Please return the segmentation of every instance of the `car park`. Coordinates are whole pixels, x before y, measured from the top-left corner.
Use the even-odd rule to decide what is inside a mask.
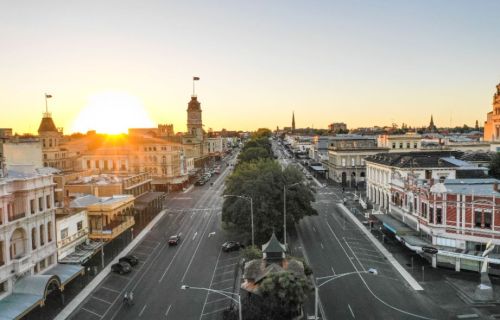
[[[168,242],[169,246],[176,245],[180,242],[180,234],[178,235],[174,235],[169,238]]]
[[[131,265],[128,263],[123,261],[113,264],[111,267],[111,271],[121,274],[130,273],[132,270]]]
[[[134,266],[137,265],[139,261],[137,257],[133,255],[127,255],[120,258],[119,257],[119,262],[125,262],[129,264],[130,266]]]
[[[222,244],[222,250],[225,252],[236,251],[244,247],[243,245],[238,242],[234,241],[228,241]]]

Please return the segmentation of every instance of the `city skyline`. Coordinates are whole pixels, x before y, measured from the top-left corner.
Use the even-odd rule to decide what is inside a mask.
[[[500,79],[500,63],[496,57],[500,44],[494,41],[500,3],[493,1],[474,3],[463,1],[445,1],[437,3],[404,3],[392,1],[383,4],[363,1],[345,3],[327,2],[262,2],[245,3],[223,2],[218,8],[201,3],[166,3],[151,0],[144,6],[132,2],[40,3],[32,1],[30,5],[13,3],[0,12],[0,33],[5,42],[0,57],[5,62],[0,83],[0,104],[6,111],[1,126],[11,127],[18,133],[35,133],[45,108],[44,93],[51,94],[49,109],[57,126],[64,127],[66,134],[93,128],[100,119],[105,123],[112,116],[126,128],[171,123],[177,131],[186,131],[185,111],[191,94],[191,80],[194,75],[201,78],[197,89],[206,129],[251,130],[289,126],[294,111],[297,127],[326,128],[331,122],[346,122],[349,128],[406,123],[412,127],[428,125],[431,114],[439,127],[483,124],[491,107],[491,98]],[[118,96],[106,105],[95,97]],[[101,113],[92,117],[91,108],[97,108]],[[133,101],[128,112],[122,108]]]

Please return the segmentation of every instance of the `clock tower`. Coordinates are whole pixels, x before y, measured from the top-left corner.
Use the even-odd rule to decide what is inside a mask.
[[[199,141],[203,141],[203,132],[202,115],[201,104],[197,99],[197,95],[191,96],[191,100],[188,104],[187,115],[187,134],[198,139]]]

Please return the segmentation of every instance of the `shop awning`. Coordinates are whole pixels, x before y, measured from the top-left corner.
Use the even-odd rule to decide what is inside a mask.
[[[16,282],[12,293],[0,301],[0,320],[7,320],[20,319],[30,311],[39,305],[43,305],[51,283],[52,283],[60,288],[61,284],[59,277],[55,275],[44,275],[33,275],[25,277]]]
[[[84,267],[79,265],[65,264],[56,264],[56,265],[43,273],[45,275],[52,275],[56,276],[60,279],[61,285],[61,289],[63,289],[65,285],[79,275],[83,275],[84,271]]]
[[[314,166],[310,166],[311,169],[317,172],[323,172],[327,170],[322,166],[312,165]]]
[[[387,214],[376,214],[378,215],[374,215],[378,220],[382,222],[384,227],[393,233],[399,236],[410,235],[412,235],[416,233],[415,231],[403,223]]]

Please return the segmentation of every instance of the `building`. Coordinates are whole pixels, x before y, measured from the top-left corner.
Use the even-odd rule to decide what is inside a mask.
[[[433,119],[433,115],[431,115],[431,117],[429,125],[427,128],[427,131],[433,133],[437,132],[437,128],[434,123]]]
[[[203,128],[201,104],[198,100],[196,95],[192,95],[189,104],[188,102],[187,117],[187,132],[182,138],[182,145],[184,149],[184,153],[187,158],[194,158],[196,168],[202,168],[208,160],[208,146],[205,142],[205,134]]]
[[[98,197],[91,195],[87,195],[75,199],[70,204],[70,208],[86,209],[88,214],[89,238],[93,240],[99,240],[107,242],[116,238],[129,229],[134,225],[134,197],[131,195],[116,195],[109,197]]]
[[[378,147],[387,148],[389,149],[389,152],[409,152],[418,150],[422,149],[421,148],[422,135],[415,133],[411,132],[413,133],[409,133],[402,135],[390,135],[386,134],[377,136],[377,143]]]
[[[398,183],[403,187],[403,182],[394,182],[397,181],[402,181],[411,175],[418,179],[434,179],[437,181],[444,181],[444,179],[448,179],[485,177],[485,169],[476,164],[458,159],[464,154],[462,152],[452,151],[427,151],[423,152],[385,153],[373,155],[365,159],[367,165],[366,170],[367,184],[366,182],[367,197],[376,207],[385,210],[390,210],[391,188],[395,188]]]
[[[345,186],[358,187],[364,187],[366,170],[365,158],[372,155],[383,152],[388,152],[387,148],[378,147],[375,138],[370,136],[348,135],[338,135],[330,140],[330,144],[328,150],[328,161],[327,165],[328,171],[328,178]]]
[[[60,292],[64,290],[64,286],[75,277],[83,272],[83,268],[78,266],[66,266],[57,264],[57,251],[55,229],[54,183],[52,176],[52,168],[42,168],[42,149],[39,140],[21,141],[4,143],[4,156],[6,160],[2,177],[0,177],[0,308],[2,317],[16,319],[20,318],[36,307],[43,306],[50,292]],[[22,159],[21,154],[26,154],[26,160]]]
[[[328,131],[332,133],[346,133],[348,132],[347,125],[344,123],[340,122],[338,123],[332,123],[328,125]]]
[[[487,113],[487,119],[484,125],[484,141],[500,141],[500,82],[496,87],[496,91],[493,96],[492,107],[493,110]]]

